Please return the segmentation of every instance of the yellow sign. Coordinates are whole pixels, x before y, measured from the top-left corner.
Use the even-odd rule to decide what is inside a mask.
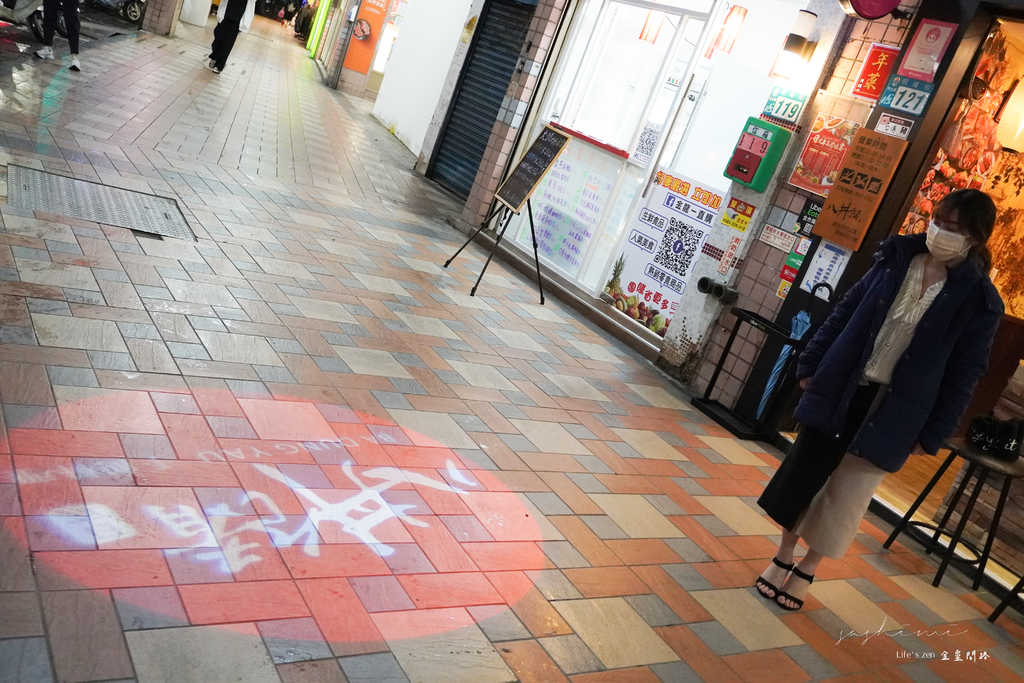
[[[780,279],[779,286],[777,290],[777,297],[785,299],[789,292],[792,285],[792,283],[783,279]]]
[[[906,148],[908,143],[884,134],[860,128],[857,133],[812,231],[816,235],[845,248],[856,251],[860,246]]]
[[[740,231],[745,232],[751,220],[755,207],[741,200],[734,198],[730,198],[726,210],[721,219],[722,224]]]

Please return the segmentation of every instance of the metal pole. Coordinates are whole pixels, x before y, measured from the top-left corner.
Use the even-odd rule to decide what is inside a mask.
[[[338,63],[334,73],[330,74],[330,82],[326,84],[333,89],[337,89],[340,81],[344,63],[355,26],[355,19],[348,24],[343,40],[343,47],[339,54]],[[362,5],[362,0],[354,0],[354,2],[350,2],[345,11],[347,15],[354,3],[355,7],[355,17],[357,18]]]

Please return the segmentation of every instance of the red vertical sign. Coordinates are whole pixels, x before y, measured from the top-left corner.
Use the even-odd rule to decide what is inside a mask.
[[[899,52],[899,48],[876,43],[871,46],[862,67],[855,86],[852,91],[853,95],[877,101],[882,94]]]

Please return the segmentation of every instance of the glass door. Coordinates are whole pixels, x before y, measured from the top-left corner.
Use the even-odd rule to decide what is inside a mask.
[[[590,0],[580,9],[538,121],[523,143],[528,144],[548,122],[574,136],[566,151],[539,186],[532,199],[540,253],[548,265],[594,293],[634,197],[646,177],[648,167],[660,147],[662,133],[679,112],[695,63],[713,0],[653,4],[642,0]],[[533,251],[528,218],[523,214],[512,221],[514,241],[520,248]]]

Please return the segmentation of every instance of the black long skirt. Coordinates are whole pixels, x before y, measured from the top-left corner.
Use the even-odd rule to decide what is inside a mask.
[[[851,442],[867,416],[879,391],[880,385],[873,383],[859,386],[851,402],[843,431],[838,439],[808,425],[803,427],[790,451],[760,496],[758,503],[772,519],[785,529],[790,530],[794,528],[800,516],[825,484],[847,451]]]

